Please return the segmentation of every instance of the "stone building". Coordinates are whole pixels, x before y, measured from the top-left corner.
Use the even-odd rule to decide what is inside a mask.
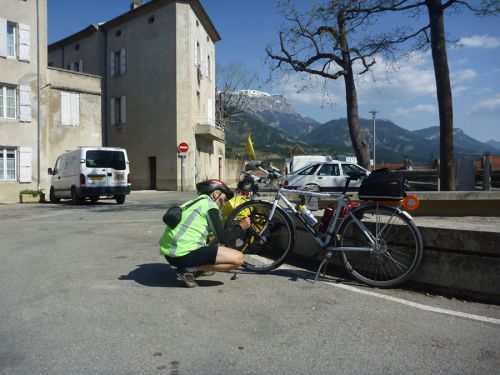
[[[57,156],[69,148],[74,148],[80,145],[102,145],[100,111],[101,113],[101,81],[99,77],[85,74],[47,68],[47,0],[32,1],[10,0],[1,0],[0,13],[0,202],[13,202],[17,200],[21,190],[27,189],[48,191],[50,182],[46,168],[53,166]]]
[[[215,43],[220,40],[220,36],[198,0],[151,0],[145,3],[133,1],[129,11],[107,22],[92,25],[49,46],[48,64],[55,67],[103,76],[103,86],[103,139],[106,146],[125,147],[129,155],[133,189],[180,190],[182,182],[181,159],[176,148],[182,141],[190,145],[184,163],[184,189],[193,190],[196,182],[209,178],[224,178],[225,139],[223,130],[215,123]]]

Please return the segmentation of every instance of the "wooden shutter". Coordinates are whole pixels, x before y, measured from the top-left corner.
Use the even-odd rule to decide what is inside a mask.
[[[115,125],[115,98],[111,98],[110,101],[110,123],[111,125]]]
[[[125,124],[126,122],[126,97],[124,96],[122,96],[120,102],[120,122],[121,124]]]
[[[71,96],[69,92],[61,91],[61,125],[71,125]]]
[[[6,57],[7,53],[7,23],[5,19],[0,18],[0,56],[5,57]]]
[[[30,30],[30,26],[25,24],[19,24],[19,59],[25,61],[30,61],[30,36],[31,38]]]
[[[79,61],[79,72],[83,72],[83,61],[81,58]]]
[[[70,96],[70,117],[71,125],[75,126],[79,126],[80,124],[79,107],[79,103],[80,95],[77,93],[71,93]]]
[[[115,55],[113,51],[111,52],[110,53],[110,73],[111,77],[114,77],[115,67]]]
[[[122,48],[120,51],[120,73],[121,75],[125,74],[126,70],[126,55],[125,48]]]
[[[31,162],[32,156],[32,152],[30,147],[20,147],[19,152],[19,182],[27,183],[32,181],[32,166]]]
[[[19,89],[20,107],[20,116],[19,118],[21,122],[30,122],[32,121],[31,112],[31,87],[27,85],[21,85]]]

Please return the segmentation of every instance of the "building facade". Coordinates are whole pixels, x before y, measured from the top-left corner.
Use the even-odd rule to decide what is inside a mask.
[[[133,189],[192,190],[197,182],[209,178],[224,178],[225,139],[224,132],[215,122],[215,43],[221,38],[198,0],[152,0],[146,3],[134,1],[129,11],[105,23],[92,25],[49,46],[48,62],[50,66],[102,76],[103,84],[103,138],[105,145],[126,148],[129,155]],[[189,151],[180,156],[177,147],[181,142],[188,143]]]
[[[47,68],[47,23],[46,0],[1,0],[0,13],[0,202],[13,202],[17,200],[21,190],[49,190],[50,180],[46,168],[53,166],[56,156],[68,148],[73,148],[81,144],[89,145],[102,145],[100,113],[101,109],[101,81],[99,77],[76,73],[69,73]],[[99,117],[90,112],[97,110]]]

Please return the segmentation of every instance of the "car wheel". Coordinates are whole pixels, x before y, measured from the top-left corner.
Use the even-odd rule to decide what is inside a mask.
[[[71,198],[72,204],[77,205],[79,205],[81,203],[81,199],[77,192],[75,187],[73,187],[71,191]]]
[[[118,205],[119,204],[123,204],[125,201],[125,195],[117,195],[116,194],[115,199]]]
[[[57,198],[55,195],[55,191],[54,187],[51,187],[49,195],[49,199],[51,203],[58,203],[60,202],[60,198]]]

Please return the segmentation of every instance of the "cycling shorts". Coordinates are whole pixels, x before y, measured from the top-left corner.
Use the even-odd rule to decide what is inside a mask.
[[[206,265],[214,265],[215,263],[218,249],[218,245],[214,244],[215,245],[210,245],[201,247],[183,256],[179,257],[173,257],[165,256],[168,262],[173,266],[179,268],[194,267]]]

